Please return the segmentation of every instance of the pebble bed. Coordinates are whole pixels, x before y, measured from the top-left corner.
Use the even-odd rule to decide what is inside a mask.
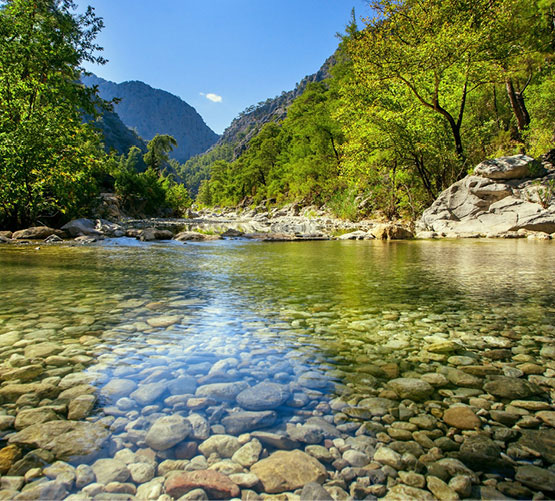
[[[88,249],[11,247],[0,252],[2,300],[0,313],[0,499],[142,500],[263,499],[295,500],[400,499],[550,499],[555,497],[555,342],[555,270],[546,264],[555,257],[555,246],[526,242],[441,242],[425,243],[327,242],[275,244],[228,242],[197,244],[133,244],[115,240]]]

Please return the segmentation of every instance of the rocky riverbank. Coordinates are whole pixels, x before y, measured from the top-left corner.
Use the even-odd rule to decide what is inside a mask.
[[[47,243],[58,243],[68,238],[85,245],[101,239],[127,236],[145,241],[161,240],[198,241],[225,238],[245,238],[269,241],[325,240],[329,239],[350,240],[383,240],[445,238],[523,238],[550,240],[555,233],[555,172],[551,163],[537,161],[523,154],[483,162],[476,167],[473,174],[466,177],[443,192],[417,223],[364,220],[355,222],[338,219],[318,207],[300,207],[294,204],[268,210],[264,208],[204,210],[195,213],[191,211],[187,219],[139,219],[123,218],[115,222],[102,219],[81,219],[73,221],[58,229],[41,226],[14,232],[0,231],[0,243],[15,243],[25,241],[41,240]]]
[[[517,238],[525,236],[542,239],[551,239],[555,231],[555,172],[551,163],[538,161],[524,154],[485,161],[476,166],[472,175],[467,176],[442,192],[432,206],[424,212],[419,223],[419,236],[467,238],[489,237],[508,238]]]
[[[69,239],[76,243],[86,244],[107,238],[129,237],[144,241],[166,240],[191,241],[215,240],[225,238],[240,238],[267,241],[301,241],[338,239],[342,240],[399,239],[413,238],[414,234],[408,224],[367,221],[353,222],[337,219],[321,210],[311,207],[299,211],[297,207],[291,205],[268,212],[251,209],[244,211],[230,210],[207,210],[192,214],[188,219],[125,219],[114,223],[103,219],[82,219],[71,221],[60,229],[56,229],[43,226],[30,228],[15,232],[0,231],[0,243],[19,243],[39,240],[49,244],[59,243]]]

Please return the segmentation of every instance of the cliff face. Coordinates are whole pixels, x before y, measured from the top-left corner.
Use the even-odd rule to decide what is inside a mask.
[[[208,149],[218,140],[219,136],[208,127],[196,110],[178,97],[165,91],[155,89],[142,82],[136,81],[125,82],[118,84],[92,75],[81,78],[84,84],[90,86],[97,85],[100,97],[108,101],[117,98],[121,101],[114,105],[114,109],[126,126],[136,131],[145,141],[149,141],[157,134],[170,134],[177,140],[178,146],[173,151],[171,156],[180,162],[184,162],[191,157],[202,153]]]

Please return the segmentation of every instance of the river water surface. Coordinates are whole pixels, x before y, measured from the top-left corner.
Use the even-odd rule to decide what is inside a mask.
[[[220,491],[207,483],[224,482],[221,477],[195,480],[210,498],[240,496],[246,499],[284,492],[294,500],[306,483],[316,479],[334,499],[456,495],[462,498],[554,496],[555,416],[552,406],[555,369],[555,246],[547,242],[507,241],[314,242],[270,243],[230,240],[194,244],[140,243],[126,238],[109,240],[93,246],[1,246],[0,251],[0,387],[1,473],[16,480],[1,484],[8,498],[20,491],[91,497],[156,499],[165,492],[176,499],[191,490],[179,474],[210,470],[231,478],[240,490]],[[69,419],[108,430],[81,448],[61,447],[53,437],[73,430],[48,428],[47,423]],[[277,467],[266,460],[279,450],[304,452],[290,459],[311,465],[296,483],[284,469],[285,480],[275,485]]]

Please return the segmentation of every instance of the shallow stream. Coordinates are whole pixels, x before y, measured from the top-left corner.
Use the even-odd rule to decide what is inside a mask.
[[[473,498],[503,496],[522,499],[555,496],[555,415],[552,398],[555,390],[555,245],[521,240],[264,243],[236,240],[201,243],[142,243],[122,237],[86,247],[5,245],[0,248],[0,447],[1,499],[29,495],[107,499],[201,496],[248,498],[283,493],[284,499],[297,499],[306,485],[315,480],[334,499],[385,497],[392,499],[423,496]],[[89,423],[89,429],[72,426],[74,422]]]

